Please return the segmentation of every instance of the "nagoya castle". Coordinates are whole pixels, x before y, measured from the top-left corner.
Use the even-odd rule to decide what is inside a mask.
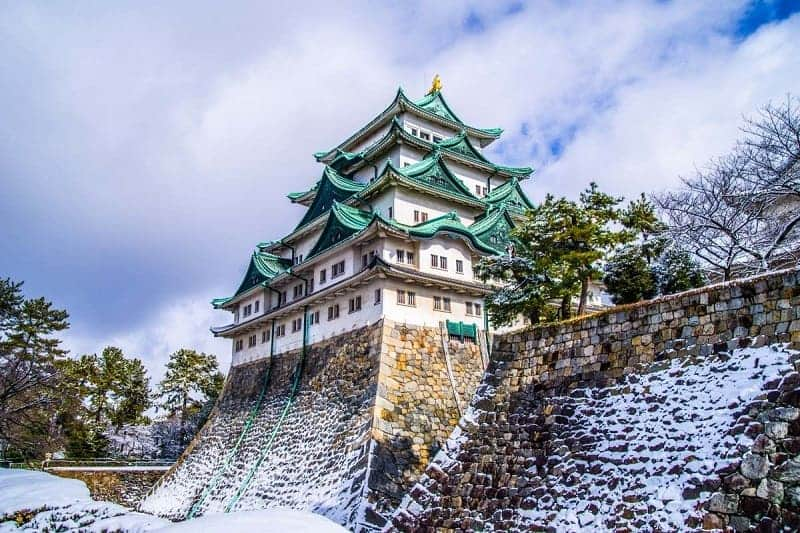
[[[223,394],[208,422],[178,462],[145,499],[140,508],[176,520],[205,514],[272,507],[286,507],[314,511],[357,531],[381,529],[452,432],[471,399],[488,362],[492,331],[483,302],[490,288],[473,274],[473,265],[483,257],[507,253],[509,230],[531,204],[519,185],[533,170],[496,164],[482,152],[501,135],[502,129],[476,127],[465,122],[447,105],[438,75],[424,98],[413,100],[400,88],[387,108],[333,148],[313,154],[321,166],[319,178],[305,190],[287,196],[305,211],[290,234],[256,245],[242,280],[230,296],[213,300],[213,306],[230,312],[230,323],[211,329],[214,335],[231,340],[232,364]]]

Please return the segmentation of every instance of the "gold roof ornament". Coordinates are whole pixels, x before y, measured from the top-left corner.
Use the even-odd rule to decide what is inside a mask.
[[[430,95],[440,92],[442,88],[442,83],[439,75],[437,73],[433,79],[431,87],[425,96]]]

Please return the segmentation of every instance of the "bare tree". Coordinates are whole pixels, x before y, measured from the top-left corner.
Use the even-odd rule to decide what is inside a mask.
[[[770,104],[761,109],[757,118],[747,120],[742,130],[743,137],[728,156],[712,161],[705,170],[698,171],[694,177],[683,180],[683,187],[677,191],[664,193],[655,197],[655,201],[666,218],[671,236],[684,248],[694,253],[709,270],[717,273],[727,280],[733,276],[766,270],[777,256],[798,253],[798,239],[800,231],[800,103],[796,98],[788,97],[785,105],[777,106]]]
[[[742,130],[745,136],[737,146],[737,154],[747,162],[743,177],[753,191],[755,201],[763,203],[765,216],[770,222],[756,243],[757,257],[766,265],[777,253],[793,251],[798,241],[800,224],[800,99],[788,95],[786,101],[780,105],[768,104],[760,109],[756,118],[747,119]]]
[[[714,161],[705,171],[698,171],[693,178],[682,178],[683,185],[681,189],[656,196],[654,200],[666,219],[669,234],[681,247],[693,253],[702,263],[706,269],[716,273],[726,280],[731,278],[735,265],[742,262],[750,255],[748,251],[752,235],[757,232],[763,209],[762,205],[753,202],[750,191],[744,188],[741,177],[742,161],[733,156],[723,160]]]

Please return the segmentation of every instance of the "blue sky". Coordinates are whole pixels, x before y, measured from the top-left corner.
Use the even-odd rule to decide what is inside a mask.
[[[157,378],[170,351],[185,346],[214,351],[227,367],[230,346],[209,337],[207,326],[229,319],[209,309],[208,300],[234,290],[255,242],[282,236],[301,215],[301,209],[286,202],[285,194],[311,185],[321,172],[310,154],[336,144],[386,106],[400,84],[413,96],[422,96],[436,72],[442,76],[445,94],[457,113],[476,126],[502,126],[507,132],[489,154],[504,163],[535,166],[537,173],[527,187],[534,199],[548,192],[572,196],[593,179],[604,188],[625,196],[672,187],[682,175],[732,146],[742,117],[767,102],[800,91],[800,19],[798,2],[691,1],[503,2],[306,2],[287,8],[280,3],[171,2],[167,3],[50,2],[4,3],[0,20],[0,217],[0,274],[24,281],[29,295],[45,295],[70,311],[73,325],[65,340],[76,355],[113,343],[144,359]]]

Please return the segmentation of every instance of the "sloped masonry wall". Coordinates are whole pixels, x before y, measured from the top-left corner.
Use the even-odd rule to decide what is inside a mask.
[[[653,301],[615,309],[572,322],[530,329],[496,338],[491,363],[465,416],[393,517],[393,528],[405,531],[441,529],[537,530],[617,529],[687,529],[730,525],[738,529],[758,526],[761,530],[798,529],[798,511],[800,384],[796,349],[800,344],[800,287],[798,271],[784,271],[733,283],[713,286]]]
[[[296,399],[279,425],[301,354],[296,351],[232,368],[218,405],[203,430],[176,467],[172,468],[139,507],[144,511],[179,520],[195,514],[281,506],[314,511],[357,530],[381,528],[455,426],[479,382],[484,368],[479,345],[449,340],[446,359],[441,329],[417,327],[383,321],[309,346]],[[261,393],[269,369],[267,389],[249,431],[242,431]],[[229,507],[240,491],[238,504]],[[247,490],[240,490],[251,477]]]
[[[386,514],[394,510],[450,434],[473,396],[484,370],[480,345],[468,340],[464,342],[448,336],[441,328],[415,326],[384,320],[381,358],[373,430],[373,437],[376,444],[369,478],[370,498],[377,513]],[[374,525],[383,525],[382,519],[377,519]]]
[[[194,507],[196,514],[225,511],[239,498],[231,510],[281,506],[314,511],[344,524],[354,524],[360,520],[368,461],[370,433],[379,362],[382,327],[380,323],[320,342],[308,348],[295,402],[287,408],[294,374],[298,371],[301,353],[296,351],[231,369],[226,388],[214,416],[210,419],[193,448],[140,505],[141,510],[173,519],[184,519]],[[268,369],[270,373],[265,393],[249,432],[242,431],[261,393]]]

